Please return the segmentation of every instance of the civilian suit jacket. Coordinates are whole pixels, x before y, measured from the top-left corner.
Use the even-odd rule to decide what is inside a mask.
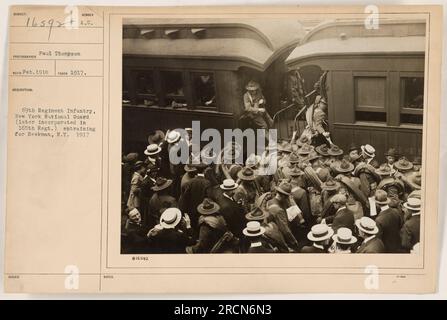
[[[342,208],[337,211],[333,217],[333,219],[330,218],[325,220],[330,223],[331,220],[332,220],[332,229],[336,232],[339,228],[344,227],[348,228],[354,231],[354,216],[353,212],[346,208]]]
[[[381,239],[376,236],[372,239],[365,243],[362,243],[359,248],[358,248],[356,253],[385,253],[385,247]]]
[[[241,238],[242,236],[242,231],[245,227],[246,223],[245,214],[243,207],[239,204],[235,202],[235,201],[224,196],[219,196],[214,200],[219,204],[220,208],[220,214],[225,220],[227,224],[228,230],[232,232],[236,237]]]
[[[172,207],[179,207],[175,198],[169,195],[159,195],[158,193],[154,193],[149,202],[149,204],[150,214],[158,219],[160,218],[161,214],[161,210],[164,209]]]
[[[375,220],[379,230],[377,237],[381,238],[383,243],[385,246],[386,252],[391,253],[396,253],[400,251],[401,247],[401,243],[400,232],[402,225],[402,220],[400,215],[397,209],[393,208],[389,208],[379,213]]]
[[[183,230],[176,228],[172,229],[163,229],[148,239],[149,244],[152,248],[152,252],[159,253],[186,253],[186,247],[192,243],[192,241],[189,234]]]
[[[408,250],[412,249],[414,245],[420,241],[420,215],[415,215],[417,216],[411,216],[404,224],[402,228],[400,233],[401,237],[401,241],[402,247]]]
[[[181,211],[189,214],[191,219],[191,224],[194,229],[198,228],[197,227],[199,214],[197,210],[198,205],[201,204],[204,199],[207,195],[207,191],[210,186],[210,182],[206,178],[202,176],[196,176],[187,183],[184,187],[184,191],[180,197],[179,202],[179,207]]]

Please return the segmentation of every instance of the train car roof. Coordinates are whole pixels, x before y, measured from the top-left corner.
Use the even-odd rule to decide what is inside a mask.
[[[286,64],[292,64],[297,61],[312,57],[334,55],[344,55],[348,54],[359,55],[397,54],[417,54],[424,53],[425,49],[425,37],[417,36],[411,37],[379,37],[357,38],[352,38],[342,39],[338,38],[315,40],[297,47],[293,51],[286,60]]]
[[[287,49],[292,50],[306,34],[305,26],[296,19],[277,19],[273,20],[257,19],[221,19],[217,20],[205,19],[153,19],[149,24],[147,19],[125,19],[123,29],[143,30],[158,30],[162,29],[166,32],[189,29],[193,33],[199,30],[212,30],[221,29],[220,34],[215,34],[211,37],[196,37],[188,35],[187,37],[172,39],[166,37],[144,38],[137,31],[136,36],[123,38],[123,53],[131,55],[144,55],[162,57],[203,58],[237,60],[248,62],[258,69],[266,69],[275,58]],[[224,32],[231,28],[233,32]]]
[[[286,59],[286,64],[290,66],[312,57],[332,56],[343,55],[361,55],[420,54],[424,54],[426,42],[425,33],[425,20],[383,19],[379,20],[380,25],[378,29],[365,29],[364,20],[356,20],[339,20],[327,21],[316,26],[311,30],[307,34]]]

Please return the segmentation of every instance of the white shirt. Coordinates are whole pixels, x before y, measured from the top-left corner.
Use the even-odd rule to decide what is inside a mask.
[[[384,211],[388,209],[390,207],[387,205],[383,206],[381,206],[381,211]]]
[[[318,249],[324,250],[324,246],[314,243],[313,242],[313,246],[316,248],[320,248]]]

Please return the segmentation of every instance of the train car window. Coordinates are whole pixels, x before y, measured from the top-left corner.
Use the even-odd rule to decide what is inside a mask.
[[[386,123],[387,119],[386,109],[385,105],[386,101],[386,77],[376,77],[362,76],[354,78],[355,90],[355,120],[358,121],[377,122]]]
[[[214,77],[213,73],[199,73],[193,72],[192,75],[193,91],[193,95],[194,103],[196,108],[205,109],[217,109],[216,100],[216,95],[215,88]]]
[[[163,86],[165,98],[165,102],[166,106],[169,106],[174,108],[185,107],[187,106],[184,87],[183,78],[183,72],[179,71],[161,71],[161,77],[163,82]]]
[[[401,111],[400,120],[401,124],[407,124],[422,125],[423,121],[423,112],[424,90],[424,77],[401,77]]]
[[[136,74],[136,101],[138,105],[152,106],[158,104],[158,98],[156,94],[154,76],[154,70],[139,70],[135,72]]]
[[[402,93],[401,104],[402,108],[423,109],[424,87],[424,81],[423,77],[405,77],[401,79],[401,89],[402,87],[401,95]]]

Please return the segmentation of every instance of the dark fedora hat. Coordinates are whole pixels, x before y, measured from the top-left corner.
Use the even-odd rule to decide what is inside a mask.
[[[292,187],[290,183],[286,182],[281,182],[280,185],[275,188],[277,192],[278,192],[285,195],[290,196],[290,195],[292,191]]]
[[[152,188],[153,191],[159,191],[163,190],[167,188],[172,184],[172,180],[164,178],[165,177],[158,177],[156,180],[155,184]]]
[[[401,171],[405,171],[409,170],[413,168],[413,163],[412,163],[405,157],[401,157],[395,164],[394,162],[394,167],[399,170]]]
[[[289,157],[289,163],[293,164],[295,163],[299,163],[300,161],[300,159],[296,153],[291,153]]]
[[[390,148],[390,150],[389,148],[385,154],[385,156],[389,156],[398,157],[398,154],[396,149],[394,148]]]
[[[329,148],[328,153],[329,155],[334,156],[338,156],[343,154],[343,150],[341,149],[336,145],[333,145]]]
[[[333,191],[339,189],[340,187],[340,183],[331,178],[330,178],[327,180],[321,185],[323,190]]]
[[[165,133],[161,130],[156,130],[152,132],[151,132],[148,137],[148,141],[149,145],[152,144],[160,144],[165,138]]]
[[[247,181],[251,181],[255,180],[255,176],[256,177],[254,172],[251,168],[245,167],[237,173],[237,177],[242,180]]]
[[[219,205],[215,202],[208,198],[205,198],[202,203],[198,205],[197,210],[200,214],[204,215],[208,215],[212,214],[217,213],[220,209]]]
[[[324,144],[317,146],[315,149],[315,151],[319,154],[323,156],[327,156],[329,155],[328,150],[329,152],[329,147],[325,144]]]
[[[269,215],[267,211],[259,207],[255,207],[252,211],[248,212],[245,216],[247,220],[252,221],[261,221],[263,220]]]
[[[306,155],[310,154],[313,150],[314,149],[311,145],[306,143],[305,145],[304,143],[298,151],[298,154],[301,155]]]
[[[354,169],[354,165],[350,162],[345,159],[341,159],[343,160],[339,162],[334,165],[335,170],[340,173],[348,173],[353,171]]]
[[[123,161],[126,162],[135,162],[138,158],[138,153],[131,153],[127,154],[127,155],[123,157]]]

